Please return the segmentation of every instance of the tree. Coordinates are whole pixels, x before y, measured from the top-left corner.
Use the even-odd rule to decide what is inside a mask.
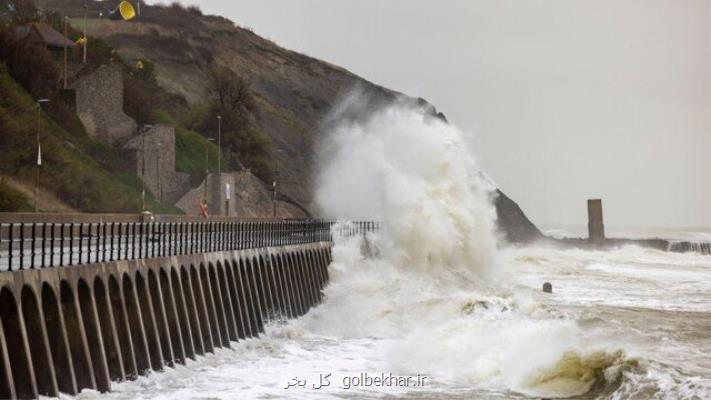
[[[210,89],[213,101],[200,122],[195,128],[202,132],[217,132],[217,116],[222,116],[222,143],[224,148],[237,155],[242,164],[249,168],[260,178],[267,181],[271,179],[270,161],[271,157],[271,143],[269,138],[261,129],[257,115],[257,104],[249,82],[226,67],[213,66],[209,72]]]

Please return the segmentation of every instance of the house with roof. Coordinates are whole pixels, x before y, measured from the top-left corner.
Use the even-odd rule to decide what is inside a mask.
[[[15,38],[23,40],[29,40],[34,43],[46,46],[48,50],[55,52],[64,51],[65,48],[70,51],[78,48],[77,44],[44,22],[37,22],[28,24],[18,25],[13,27]]]

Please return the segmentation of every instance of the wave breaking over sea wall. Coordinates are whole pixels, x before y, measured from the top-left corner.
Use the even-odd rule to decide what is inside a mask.
[[[310,319],[314,332],[340,338],[376,337],[388,341],[388,367],[399,373],[425,373],[440,382],[497,391],[510,391],[533,396],[563,397],[582,394],[619,379],[619,371],[625,360],[623,353],[591,345],[584,332],[574,321],[557,317],[539,303],[507,286],[506,265],[498,260],[494,232],[495,213],[491,201],[492,185],[479,170],[460,130],[409,104],[397,104],[359,121],[350,121],[335,128],[325,147],[330,155],[324,159],[317,201],[326,214],[332,217],[378,219],[385,222],[383,231],[367,240],[377,243],[379,256],[374,258],[361,255],[362,238],[351,238],[335,244],[332,283],[327,290],[327,300]],[[343,109],[359,107],[357,97],[349,99]]]

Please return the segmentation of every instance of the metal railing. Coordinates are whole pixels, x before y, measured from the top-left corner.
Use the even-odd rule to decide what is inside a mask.
[[[337,237],[377,231],[381,224],[377,222],[350,222],[341,224],[328,220],[284,220],[280,221],[246,222],[113,222],[79,223],[0,223],[0,271],[12,271],[38,268],[71,266],[95,263],[193,254],[332,241],[334,233]]]

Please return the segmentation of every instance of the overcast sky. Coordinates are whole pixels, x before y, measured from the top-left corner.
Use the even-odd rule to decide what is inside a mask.
[[[424,97],[437,106],[455,124],[465,130],[486,172],[539,224],[586,224],[586,198],[602,197],[607,226],[650,226],[711,227],[711,9],[709,0],[496,1],[344,0],[191,0],[207,13],[224,15],[287,48],[338,64],[369,80],[410,95]]]

